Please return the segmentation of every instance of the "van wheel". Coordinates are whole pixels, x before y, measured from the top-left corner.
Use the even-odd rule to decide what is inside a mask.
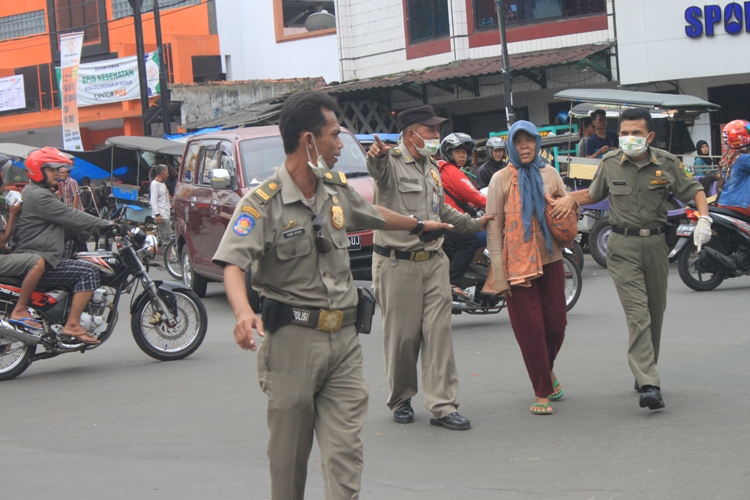
[[[206,293],[208,280],[196,273],[192,265],[192,262],[189,255],[188,246],[184,245],[182,250],[182,254],[181,258],[183,274],[183,281],[186,286],[190,288],[201,298],[205,297]]]

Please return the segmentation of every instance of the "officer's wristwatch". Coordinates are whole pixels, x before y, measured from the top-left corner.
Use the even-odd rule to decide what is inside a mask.
[[[411,231],[408,233],[412,235],[417,235],[423,231],[424,225],[423,219],[420,216],[416,215],[411,215],[410,217],[414,218],[417,220],[417,224],[415,228]]]

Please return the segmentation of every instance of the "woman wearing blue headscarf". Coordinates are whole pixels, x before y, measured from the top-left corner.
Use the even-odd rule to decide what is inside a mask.
[[[534,125],[527,121],[518,121],[510,129],[508,137],[509,166],[494,175],[488,188],[487,212],[497,217],[487,225],[488,245],[494,278],[495,292],[505,295],[512,327],[520,347],[537,400],[531,407],[531,413],[538,415],[552,415],[551,399],[559,399],[563,394],[563,390],[553,371],[553,365],[565,336],[566,318],[565,281],[560,247],[548,228],[545,217],[547,197],[554,199],[565,195],[565,188],[559,173],[540,158],[541,137]]]

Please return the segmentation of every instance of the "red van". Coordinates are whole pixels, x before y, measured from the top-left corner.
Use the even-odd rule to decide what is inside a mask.
[[[205,295],[207,282],[223,280],[223,269],[211,261],[239,200],[246,194],[276,172],[286,159],[278,126],[262,126],[236,129],[196,136],[187,142],[180,166],[179,178],[174,191],[174,211],[176,240],[183,270],[184,282],[201,297]],[[344,172],[353,188],[371,202],[373,194],[373,181],[367,172],[365,152],[350,131],[342,130],[340,137],[344,145],[334,170]],[[371,280],[372,231],[349,232],[350,243],[349,254],[354,279]]]

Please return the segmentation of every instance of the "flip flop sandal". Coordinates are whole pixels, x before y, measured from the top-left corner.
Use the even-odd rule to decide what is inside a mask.
[[[532,414],[537,415],[549,415],[553,414],[552,408],[549,403],[544,404],[536,403],[532,405],[530,410]]]
[[[547,397],[554,400],[560,399],[563,396],[564,392],[564,388],[560,385],[559,380],[555,380],[554,384],[553,385],[554,392]]]
[[[8,323],[18,326],[22,328],[27,329],[36,333],[41,332],[43,328],[34,326],[27,323],[29,321],[36,322],[35,318],[28,317],[18,319],[8,319]]]
[[[83,344],[90,345],[97,345],[101,344],[101,341],[87,334],[82,335],[78,336],[74,336],[63,332],[62,335],[70,337]],[[86,337],[94,340],[88,340]]]
[[[471,301],[469,296],[464,290],[459,287],[455,286],[452,286],[451,289],[452,294],[457,295],[458,297],[467,301]]]

